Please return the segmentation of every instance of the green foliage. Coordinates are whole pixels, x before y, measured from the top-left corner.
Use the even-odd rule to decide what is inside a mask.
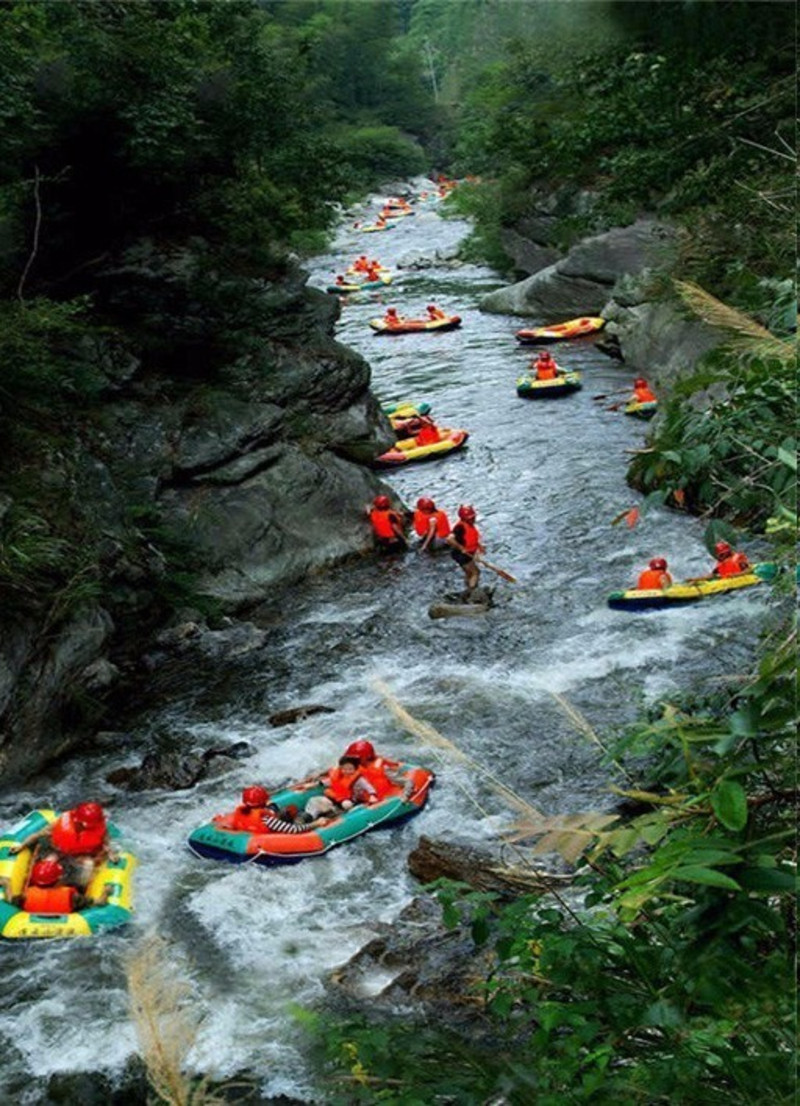
[[[420,174],[426,168],[427,160],[421,147],[402,134],[397,128],[383,125],[372,125],[339,130],[335,136],[335,142],[341,162],[340,170],[350,184],[366,191],[389,179]]]
[[[331,1104],[382,1101],[403,1106],[440,1100],[478,1106],[498,1096],[512,1104],[616,1103],[754,1106],[765,1099],[788,1105],[794,1093],[793,1071],[787,1060],[793,1049],[795,1006],[792,969],[797,881],[793,853],[796,782],[794,762],[794,636],[784,628],[744,687],[705,713],[699,701],[690,714],[666,705],[657,719],[635,726],[607,752],[610,765],[624,757],[626,773],[645,769],[651,782],[648,791],[628,784],[618,792],[644,812],[629,818],[617,813],[558,816],[521,823],[517,837],[535,837],[537,853],[557,852],[578,866],[576,895],[524,896],[507,905],[448,880],[431,887],[439,896],[444,924],[472,941],[491,967],[481,971],[474,995],[484,1014],[465,1031],[392,1017],[330,1021],[316,1030],[327,1071],[336,1077]]]
[[[639,4],[653,20],[620,19],[627,41],[598,48],[596,38],[589,54],[582,43],[566,65],[558,66],[543,48],[532,5],[530,24],[508,48],[505,60],[486,68],[470,88],[460,112],[458,164],[498,175],[501,210],[492,214],[489,225],[512,222],[536,210],[538,188],[553,191],[555,181],[592,189],[597,196],[590,220],[580,228],[585,233],[634,218],[642,209],[665,214],[688,228],[684,271],[738,304],[742,277],[789,277],[794,265],[792,149],[794,70],[792,14],[788,5],[773,5],[768,13],[744,3],[737,7],[753,10],[750,20],[732,16],[729,5],[670,5],[669,20],[652,4]]]
[[[630,480],[647,492],[659,489],[694,511],[722,515],[752,529],[764,529],[769,518],[792,518],[796,505],[796,471],[791,464],[796,448],[794,416],[795,404],[794,366],[789,361],[752,355],[741,359],[722,349],[707,355],[693,375],[678,382],[666,405],[648,452],[638,456],[631,465]],[[697,404],[697,393],[705,390],[707,407]]]

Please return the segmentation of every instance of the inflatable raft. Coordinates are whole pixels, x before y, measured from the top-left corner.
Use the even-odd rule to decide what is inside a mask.
[[[392,448],[379,456],[373,462],[374,467],[391,467],[414,461],[419,461],[437,458],[462,448],[468,440],[469,432],[463,429],[450,429],[439,427],[442,436],[439,441],[421,445],[417,444],[416,438],[399,439]]]
[[[326,292],[336,294],[345,294],[358,292],[368,290],[378,290],[392,283],[393,278],[390,276],[382,276],[378,281],[365,281],[361,282],[355,281],[338,284],[334,283],[327,286]]]
[[[585,317],[550,326],[527,329],[522,329],[516,332],[516,339],[523,343],[548,343],[580,337],[597,332],[605,326],[605,319],[598,317]]]
[[[2,884],[2,897],[0,901],[0,936],[7,939],[60,938],[87,936],[105,929],[117,928],[128,922],[132,914],[132,872],[137,862],[131,853],[121,852],[115,861],[108,860],[100,866],[86,889],[86,894],[93,899],[100,899],[108,888],[108,896],[104,905],[92,905],[74,913],[58,915],[28,913],[10,901],[24,892],[34,852],[28,847],[15,855],[10,853],[9,847],[22,841],[34,833],[55,821],[58,815],[48,808],[30,812],[21,823],[0,836],[0,880]],[[119,837],[119,831],[109,823],[109,836]]]
[[[652,418],[655,414],[657,410],[657,401],[640,402],[638,401],[631,401],[623,408],[626,415],[646,420]]]
[[[396,226],[396,222],[393,220],[391,221],[387,221],[383,226],[375,224],[376,225],[368,225],[358,228],[362,231],[367,233],[385,231],[392,229]]]
[[[188,839],[189,848],[196,854],[204,858],[235,863],[252,862],[263,865],[271,865],[297,862],[308,857],[323,854],[331,849],[371,830],[397,825],[420,812],[427,800],[435,779],[433,772],[418,766],[402,763],[394,774],[413,785],[413,790],[408,799],[403,798],[403,787],[398,787],[395,793],[372,805],[357,804],[348,811],[343,811],[328,823],[298,834],[254,834],[230,829],[230,815],[218,816],[192,832]],[[309,799],[323,793],[323,787],[320,783],[309,788],[295,787],[272,793],[271,799],[280,809],[291,802],[302,808]]]
[[[396,324],[389,326],[382,318],[369,320],[369,325],[376,333],[393,335],[419,332],[442,331],[455,329],[461,325],[461,318],[457,316],[450,316],[443,319],[402,319]]]
[[[607,601],[609,607],[616,610],[641,611],[683,605],[707,598],[754,586],[774,579],[779,568],[774,563],[755,564],[751,572],[739,575],[692,582],[686,581],[674,584],[662,590],[652,589],[634,589],[612,592]]]
[[[582,385],[580,373],[576,372],[566,372],[554,379],[548,380],[539,380],[532,374],[518,378],[516,388],[518,396],[530,399],[548,399],[561,397],[581,389]]]

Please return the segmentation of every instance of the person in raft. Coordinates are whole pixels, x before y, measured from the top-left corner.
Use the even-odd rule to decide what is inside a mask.
[[[643,403],[657,402],[657,397],[651,390],[644,378],[639,377],[634,380],[633,385],[634,391],[630,402]]]
[[[440,441],[442,437],[440,430],[432,420],[427,420],[427,422],[421,426],[415,436],[415,441],[416,445],[421,446],[435,443]]]
[[[383,320],[386,326],[391,328],[401,325],[402,319],[397,313],[396,307],[388,307],[385,312]]]
[[[480,533],[475,525],[476,513],[473,507],[469,505],[461,505],[458,510],[459,521],[455,524],[451,533],[445,540],[452,548],[451,556],[462,569],[465,576],[467,592],[472,592],[478,584],[480,575],[478,565],[475,559],[476,555],[485,551],[480,538]]]
[[[394,552],[407,548],[408,543],[404,533],[405,523],[401,515],[392,508],[390,498],[385,495],[378,495],[366,509],[376,543],[383,551]]]
[[[111,887],[106,885],[100,898],[93,898],[81,893],[77,887],[66,881],[66,873],[60,861],[54,858],[37,860],[32,866],[26,889],[13,900],[24,912],[40,915],[63,915],[81,910],[88,906],[105,904],[111,892]]]
[[[355,784],[360,775],[360,762],[357,756],[344,754],[336,765],[323,774],[320,781],[326,786],[323,795],[310,798],[306,804],[304,815],[309,821],[320,818],[334,817],[341,812],[351,809],[356,801],[353,793]]]
[[[432,321],[447,319],[448,315],[444,311],[434,304],[429,304],[426,308],[429,318]]]
[[[377,264],[377,262],[370,262],[366,254],[362,254],[354,261],[353,268],[358,272],[366,272],[371,264]]]
[[[402,797],[407,800],[412,793],[413,783],[396,776],[395,771],[399,766],[399,762],[378,756],[371,742],[365,739],[358,739],[347,747],[344,756],[357,758],[360,766],[358,777],[353,786],[353,799],[358,802],[375,803],[396,792],[398,788],[403,788]]]
[[[65,862],[69,878],[82,890],[88,885],[96,869],[107,859],[114,861],[119,857],[109,838],[105,814],[101,805],[95,802],[84,802],[65,812],[52,823],[30,835],[23,841],[9,847],[9,852],[15,854],[37,842],[42,842],[44,859]]]
[[[530,371],[535,374],[537,380],[556,380],[560,372],[559,367],[548,350],[542,350],[530,364]]]
[[[720,541],[715,544],[714,553],[717,562],[712,572],[708,578],[719,578],[740,575],[751,571],[751,565],[745,554],[734,551],[728,542]]]
[[[643,590],[662,590],[670,586],[673,582],[670,574],[667,570],[668,566],[666,559],[658,557],[650,560],[647,569],[642,572],[638,579],[637,588]]]
[[[420,552],[444,548],[446,544],[445,540],[450,533],[451,528],[446,514],[443,510],[437,509],[434,501],[429,498],[423,497],[418,500],[412,519],[412,524],[415,532],[421,539],[418,548]]]
[[[267,790],[259,785],[251,785],[243,789],[240,803],[236,808],[230,818],[230,829],[256,834],[272,833],[295,834],[306,831],[310,826],[323,823],[318,823],[312,819],[307,823],[295,823],[292,817],[288,817],[269,801],[270,796]]]

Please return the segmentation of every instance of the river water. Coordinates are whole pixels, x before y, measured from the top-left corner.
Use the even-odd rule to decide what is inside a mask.
[[[37,1103],[51,1073],[120,1069],[135,1048],[121,963],[143,934],[159,932],[185,961],[200,1007],[208,1012],[191,1058],[197,1069],[221,1078],[246,1069],[255,1073],[263,1091],[321,1103],[305,1063],[290,1005],[313,1005],[330,970],[348,959],[416,894],[405,861],[419,834],[491,840],[513,818],[477,771],[404,733],[381,700],[374,681],[384,682],[401,703],[539,808],[551,812],[607,807],[612,802],[597,746],[566,715],[559,695],[605,737],[634,718],[644,702],[740,672],[765,617],[766,600],[760,589],[689,608],[635,615],[610,611],[604,604],[608,591],[631,584],[650,556],[665,555],[676,578],[709,570],[700,521],[663,509],[648,511],[634,529],[611,521],[641,498],[624,484],[628,452],[642,445],[646,426],[591,398],[627,387],[632,373],[596,351],[590,339],[553,348],[560,364],[583,371],[584,391],[549,403],[518,399],[513,384],[532,354],[514,340],[514,331],[532,320],[479,313],[479,296],[503,283],[489,268],[439,263],[421,271],[401,270],[382,301],[345,304],[336,333],[373,365],[373,389],[382,401],[427,400],[440,424],[470,430],[468,448],[447,458],[386,473],[385,480],[407,504],[429,495],[453,517],[460,502],[474,504],[489,559],[515,575],[515,585],[483,573],[482,583],[495,587],[496,607],[482,618],[429,620],[428,605],[462,586],[462,574],[448,555],[358,559],[294,586],[280,610],[260,612],[271,639],[244,678],[232,672],[224,693],[209,697],[188,686],[185,698],[145,715],[136,738],[190,735],[205,746],[250,741],[256,755],[188,792],[126,794],[104,782],[110,768],[141,760],[141,753],[97,754],[53,772],[32,789],[0,800],[0,816],[8,826],[33,806],[63,808],[84,797],[102,797],[139,858],[134,926],[92,941],[7,943],[1,949],[4,983],[0,1009],[0,1102]],[[240,787],[250,782],[280,782],[333,762],[355,736],[367,736],[386,754],[434,766],[439,780],[425,811],[402,828],[368,835],[323,857],[274,870],[229,867],[194,858],[183,844],[193,826],[234,805]],[[310,284],[323,287],[361,251],[392,267],[410,251],[447,253],[470,229],[430,208],[382,234],[363,235],[347,223],[327,254],[309,263]],[[457,331],[389,337],[374,335],[366,323],[390,304],[417,317],[431,301],[463,318]],[[336,708],[291,726],[271,728],[264,719],[274,711],[311,702]]]

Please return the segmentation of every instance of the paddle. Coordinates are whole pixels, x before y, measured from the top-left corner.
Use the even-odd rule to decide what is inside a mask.
[[[506,581],[516,583],[517,579],[510,573],[478,556],[476,556],[472,559],[494,572]]]
[[[622,394],[627,393],[630,389],[627,388],[614,391],[610,393],[599,394],[592,397],[593,400],[596,401],[604,400],[611,397]]]
[[[627,399],[605,407],[604,408],[605,411],[618,411],[621,407],[626,406],[629,401]]]

